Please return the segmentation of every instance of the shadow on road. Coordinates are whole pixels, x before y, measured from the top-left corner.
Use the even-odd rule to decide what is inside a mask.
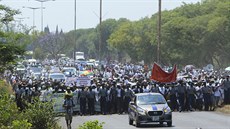
[[[167,128],[176,127],[172,125],[171,127],[168,127],[167,124],[159,125],[161,124],[141,124],[140,127],[137,128],[163,128],[167,127]]]

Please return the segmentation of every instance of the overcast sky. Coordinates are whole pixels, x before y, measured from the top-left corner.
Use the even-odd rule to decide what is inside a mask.
[[[103,14],[102,21],[110,18],[120,19],[118,18],[126,18],[130,20],[138,20],[144,17],[149,17],[158,11],[158,0],[102,0],[102,16]],[[51,31],[55,31],[56,26],[58,25],[59,29],[63,29],[64,33],[74,29],[74,0],[54,0],[56,1],[49,0],[51,1],[44,2],[42,6],[46,8],[43,11],[43,27],[48,25]],[[77,0],[77,29],[84,28],[94,28],[99,22],[99,16],[100,0]],[[21,11],[21,15],[16,16],[16,19],[23,18],[22,23],[29,26],[33,26],[33,10],[26,8],[22,8],[23,6],[30,7],[41,7],[41,3],[34,0],[1,0],[1,4],[8,6],[14,9],[18,9]],[[170,10],[180,6],[182,2],[189,3],[196,3],[202,0],[162,0],[162,10]],[[41,30],[41,9],[36,9],[35,12],[35,25],[37,30]]]

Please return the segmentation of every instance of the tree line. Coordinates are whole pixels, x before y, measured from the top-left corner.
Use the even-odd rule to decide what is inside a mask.
[[[164,10],[162,13],[162,31],[161,54],[161,65],[170,65],[177,64],[181,66],[184,66],[188,64],[192,64],[198,67],[202,67],[211,64],[218,68],[229,66],[230,60],[228,52],[230,48],[230,0],[202,0],[204,1],[193,4],[183,3],[183,5],[172,10]],[[112,60],[138,62],[143,61],[147,64],[151,64],[157,60],[157,36],[158,12],[149,17],[145,17],[136,21],[131,21],[125,18],[104,20],[101,25],[98,24],[95,28],[79,29],[75,32],[74,30],[65,33],[57,27],[56,32],[50,32],[48,27],[41,33],[32,32],[30,35],[31,44],[26,47],[34,51],[34,57],[41,59],[47,58],[47,54],[53,58],[57,58],[57,54],[63,53],[73,58],[74,47],[76,44],[76,51],[83,51],[88,58],[92,58],[99,59],[99,55],[101,55],[101,59]],[[99,50],[100,26],[101,28],[101,47],[99,52]],[[74,36],[76,36],[76,43],[74,40]]]

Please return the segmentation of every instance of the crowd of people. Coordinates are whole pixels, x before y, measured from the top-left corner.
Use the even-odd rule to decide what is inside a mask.
[[[66,93],[67,95],[77,92],[78,94],[78,99],[72,105],[79,104],[80,108],[79,115],[85,115],[89,114],[92,115],[97,113],[106,114],[111,114],[115,113],[120,114],[128,112],[128,105],[136,93],[140,93],[157,92],[162,94],[168,101],[172,110],[175,111],[188,111],[203,110],[207,111],[214,110],[218,107],[224,104],[230,104],[230,85],[229,76],[215,75],[215,72],[196,71],[196,76],[191,75],[191,71],[186,73],[188,76],[181,78],[176,82],[170,83],[162,83],[151,80],[149,78],[151,71],[147,70],[144,66],[128,64],[123,65],[119,64],[114,64],[108,66],[102,67],[97,73],[92,76],[90,86],[76,86],[76,83],[71,84],[71,86],[66,86],[64,82],[59,82],[55,80],[34,80],[29,77],[22,79],[14,74],[7,74],[8,80],[12,85],[15,92],[16,101],[19,108],[23,111],[24,105],[22,100],[25,100],[31,103],[38,97],[43,93],[42,101],[46,102],[51,101],[45,97],[49,93]],[[100,112],[95,112],[95,103],[100,102]],[[78,66],[84,67],[82,64]]]

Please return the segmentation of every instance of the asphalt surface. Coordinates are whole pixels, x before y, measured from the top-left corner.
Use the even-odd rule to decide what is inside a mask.
[[[230,129],[230,115],[214,112],[183,112],[181,113],[177,112],[173,112],[173,122],[172,127],[167,127],[166,122],[165,125],[161,126],[156,123],[157,124],[146,124],[138,128],[158,129],[209,129]],[[85,122],[88,121],[97,120],[100,122],[105,122],[104,126],[103,124],[103,129],[135,129],[137,128],[133,125],[129,125],[128,122],[128,114],[122,115],[112,114],[114,115],[104,115],[84,116],[74,116],[73,118],[72,129],[76,129]],[[65,118],[61,117],[59,121],[59,124],[65,129],[66,129]]]

